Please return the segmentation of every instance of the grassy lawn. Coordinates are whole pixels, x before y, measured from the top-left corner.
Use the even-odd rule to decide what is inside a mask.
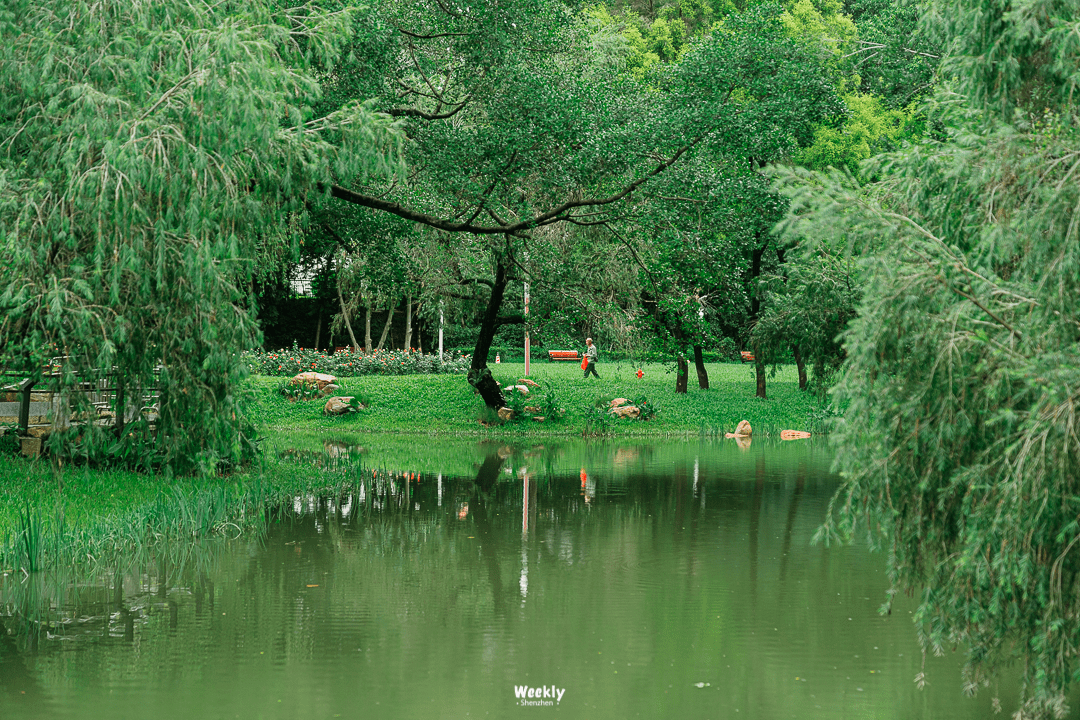
[[[464,435],[581,435],[589,412],[598,402],[620,397],[632,399],[644,394],[660,411],[651,421],[616,420],[605,433],[618,436],[708,434],[732,430],[740,420],[748,419],[758,434],[773,434],[782,429],[818,430],[816,399],[799,390],[795,368],[786,368],[768,381],[768,400],[756,399],[752,366],[737,364],[708,364],[711,389],[698,390],[696,376],[691,369],[689,393],[676,395],[674,365],[648,364],[641,367],[645,377],[636,378],[637,367],[624,362],[597,365],[601,378],[583,379],[579,364],[541,362],[531,364],[530,378],[542,386],[531,394],[539,406],[546,392],[553,391],[566,414],[562,421],[484,426],[480,422],[485,416],[484,404],[462,375],[365,376],[339,379],[340,395],[359,395],[369,406],[359,413],[338,417],[324,416],[322,401],[292,402],[274,392],[281,378],[258,377],[252,380],[258,398],[255,419],[272,437],[284,433],[333,430],[351,433],[383,432]],[[525,377],[523,363],[504,363],[492,366],[493,375],[505,386]]]
[[[0,491],[9,501],[0,504],[0,575],[26,565],[29,555],[40,555],[46,563],[106,563],[124,548],[149,548],[161,537],[196,537],[218,533],[231,534],[265,517],[264,509],[298,493],[326,491],[372,470],[427,470],[466,475],[473,473],[488,439],[496,446],[546,448],[549,463],[588,464],[575,454],[592,452],[589,446],[561,445],[584,432],[587,415],[598,400],[644,395],[660,409],[653,420],[615,420],[605,434],[642,444],[658,437],[694,442],[733,428],[742,418],[751,421],[757,439],[787,428],[817,431],[817,403],[798,389],[794,370],[782,372],[768,382],[769,399],[756,400],[751,367],[737,364],[716,364],[708,366],[712,390],[698,390],[693,374],[688,394],[676,395],[674,370],[662,364],[643,365],[644,377],[638,380],[635,366],[614,363],[597,366],[602,378],[583,380],[578,364],[541,362],[532,366],[531,378],[542,385],[536,396],[553,390],[567,415],[559,422],[483,425],[484,405],[462,375],[367,376],[341,379],[342,394],[358,394],[371,404],[360,413],[338,417],[324,416],[322,401],[290,402],[275,392],[282,378],[255,377],[251,382],[256,398],[255,417],[267,439],[262,460],[235,473],[215,478],[169,477],[112,469],[93,469],[42,459],[9,458],[0,462]],[[493,368],[496,377],[506,385],[524,376],[524,364],[504,363]],[[327,451],[339,442],[349,455],[327,462]]]

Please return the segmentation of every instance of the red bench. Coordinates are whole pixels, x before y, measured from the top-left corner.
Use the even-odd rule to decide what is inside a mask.
[[[577,350],[548,350],[549,361],[573,361],[580,362],[581,357]]]
[[[751,352],[747,351],[740,351],[741,360],[743,363],[750,362],[755,362],[755,357]]]

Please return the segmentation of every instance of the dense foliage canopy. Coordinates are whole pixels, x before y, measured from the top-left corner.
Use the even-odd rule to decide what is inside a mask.
[[[937,652],[963,642],[969,649],[966,677],[969,691],[987,683],[996,670],[1015,659],[1023,661],[1023,717],[1061,715],[1080,649],[1080,514],[1080,442],[1076,430],[1080,416],[1080,183],[1080,118],[1075,100],[1080,83],[1080,4],[1066,0],[1013,3],[940,0],[926,19],[948,50],[942,69],[945,79],[930,108],[942,121],[945,134],[882,158],[876,164],[882,180],[874,187],[857,188],[844,175],[814,176],[790,171],[781,179],[796,203],[790,229],[800,237],[846,239],[860,246],[866,283],[859,314],[846,335],[847,365],[835,397],[846,408],[837,444],[845,480],[827,530],[847,534],[861,526],[887,553],[895,587],[922,592],[918,618],[925,648]]]
[[[105,1],[88,5],[61,0],[15,1],[0,8],[0,226],[4,260],[0,267],[0,344],[4,366],[30,374],[61,355],[60,390],[77,387],[109,374],[122,389],[114,411],[134,420],[151,393],[158,392],[158,432],[151,436],[132,423],[121,438],[95,423],[78,429],[79,454],[98,457],[135,454],[144,462],[212,468],[221,460],[241,460],[251,441],[237,397],[240,368],[235,356],[257,337],[246,288],[258,263],[274,262],[288,246],[290,220],[302,209],[309,189],[337,174],[390,176],[397,173],[401,137],[391,120],[357,101],[316,119],[309,109],[321,92],[311,64],[331,62],[351,34],[352,16],[299,6],[284,10],[265,3],[217,3]],[[76,441],[74,432],[52,436],[53,446]]]

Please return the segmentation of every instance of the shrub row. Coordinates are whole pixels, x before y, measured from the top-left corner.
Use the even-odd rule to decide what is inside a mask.
[[[438,355],[402,350],[376,351],[371,354],[356,353],[346,350],[329,354],[323,351],[294,347],[290,349],[273,351],[251,350],[243,353],[242,358],[252,373],[269,376],[292,376],[300,372],[312,371],[331,374],[340,377],[368,375],[450,374],[465,374],[469,368],[470,357],[463,354],[444,353],[441,363]]]

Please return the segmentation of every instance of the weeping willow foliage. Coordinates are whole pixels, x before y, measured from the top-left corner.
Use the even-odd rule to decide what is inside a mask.
[[[1080,119],[1076,103],[1080,86],[1080,4],[1075,0],[943,0],[934,4],[925,22],[948,43],[942,86],[930,111],[944,120],[948,139],[908,148],[880,162],[881,185],[858,189],[846,177],[788,173],[779,180],[794,202],[789,229],[803,237],[855,238],[864,249],[866,285],[860,311],[845,338],[848,360],[835,396],[847,409],[837,435],[844,481],[823,531],[844,536],[863,531],[886,551],[894,589],[919,592],[918,627],[925,650],[968,647],[965,681],[970,693],[988,682],[1002,665],[1018,659],[1022,668],[1021,717],[1061,716],[1080,650],[1080,212]]]
[[[281,258],[311,190],[336,178],[383,177],[397,172],[401,133],[391,121],[359,101],[319,118],[310,109],[321,91],[314,67],[331,68],[339,48],[351,34],[352,14],[256,2],[14,0],[0,8],[0,361],[6,368],[35,373],[50,357],[63,356],[59,385],[76,406],[85,395],[73,391],[79,383],[112,371],[124,391],[113,409],[132,418],[154,388],[160,393],[157,434],[130,432],[119,438],[110,429],[82,423],[52,437],[53,449],[96,457],[125,457],[184,470],[242,460],[251,439],[237,385],[243,376],[236,352],[251,346],[259,334],[248,301],[251,274]]]

